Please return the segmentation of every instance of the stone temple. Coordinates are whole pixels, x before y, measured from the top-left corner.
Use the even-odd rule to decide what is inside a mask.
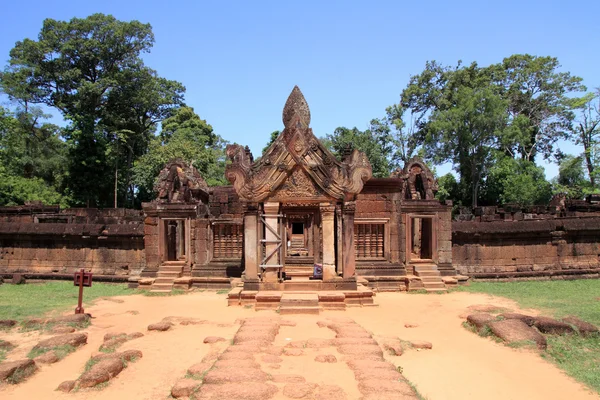
[[[340,160],[330,153],[314,135],[310,127],[310,110],[302,92],[295,86],[283,109],[284,130],[257,161],[247,147],[228,145],[226,176],[232,185],[209,188],[197,169],[181,160],[171,160],[157,177],[157,200],[143,204],[143,210],[75,208],[67,209],[37,204],[0,208],[0,281],[27,279],[73,279],[73,273],[81,268],[93,272],[95,281],[128,282],[130,287],[161,291],[198,288],[227,289],[229,305],[255,304],[257,308],[289,307],[330,308],[372,304],[374,292],[415,290],[442,291],[467,279],[564,279],[600,277],[600,198],[591,196],[585,201],[556,197],[549,205],[524,207],[515,204],[471,209],[460,208],[452,221],[452,203],[435,200],[437,184],[433,174],[420,158],[414,158],[388,178],[373,178],[369,161],[362,152],[348,148]]]
[[[322,292],[321,301],[367,304],[372,302],[372,291],[366,287],[397,291],[410,289],[445,290],[444,278],[456,275],[452,262],[451,235],[451,204],[441,203],[433,197],[437,187],[434,176],[422,160],[415,158],[389,178],[373,178],[371,166],[364,153],[350,148],[340,161],[316,138],[310,127],[310,109],[299,88],[295,87],[286,102],[283,111],[284,130],[259,159],[255,160],[248,149],[236,144],[227,146],[228,163],[225,175],[233,186],[213,191],[212,200],[206,185],[195,169],[178,161],[171,162],[160,174],[157,201],[144,204],[146,262],[139,285],[151,285],[153,290],[170,290],[173,286],[185,288],[217,279],[228,279],[237,273],[243,278],[229,296],[231,304],[247,302],[276,302],[288,292]]]

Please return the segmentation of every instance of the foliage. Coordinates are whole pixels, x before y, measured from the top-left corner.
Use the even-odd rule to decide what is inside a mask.
[[[554,180],[553,191],[556,193],[565,193],[569,199],[581,199],[584,194],[584,188],[586,184],[583,167],[583,160],[581,157],[577,157],[570,155],[566,155],[561,159],[559,166],[559,174]]]
[[[271,133],[269,141],[266,145],[262,150],[262,153],[263,155],[270,146],[277,138],[279,136],[280,132],[281,131],[277,130]]]
[[[10,319],[21,320],[31,317],[40,317],[49,312],[60,312],[77,307],[78,289],[74,287],[72,282],[53,281],[41,284],[7,285],[0,286],[0,319]],[[85,288],[84,295],[84,301],[88,303],[100,297],[129,295],[137,293],[128,289],[126,284],[116,284],[94,283],[93,287]]]
[[[495,161],[488,172],[482,192],[482,197],[485,203],[489,205],[501,205],[509,203],[515,203],[523,206],[539,204],[546,204],[551,199],[552,193],[552,185],[546,180],[544,171],[541,167],[537,167],[534,163],[525,159],[515,159],[497,152]]]
[[[458,183],[456,179],[452,173],[448,173],[438,178],[438,191],[436,194],[436,198],[441,201],[452,200],[461,198],[460,193],[460,188]]]
[[[571,127],[571,140],[576,144],[583,146],[583,152],[582,156],[585,160],[587,170],[591,188],[596,190],[600,166],[600,88],[596,94],[589,94],[580,99],[574,100],[573,104],[579,112]]]
[[[520,308],[531,308],[536,309],[559,318],[572,315],[598,326],[600,322],[600,316],[597,295],[600,291],[600,280],[588,280],[554,281],[496,282],[474,282],[467,286],[461,286],[456,290],[477,293],[484,293],[509,298],[518,302]],[[577,335],[547,335],[548,347],[546,352],[543,356],[547,358],[576,379],[588,385],[600,393],[600,335],[588,337],[581,337]]]
[[[395,104],[386,108],[386,114],[384,118],[374,119],[370,121],[370,132],[376,132],[376,137],[381,137],[389,140],[390,142],[388,146],[392,146],[391,167],[401,167],[410,160],[418,148],[422,143],[423,138],[416,135],[415,131],[416,127],[412,116],[408,113],[407,109],[398,104]]]
[[[69,124],[63,135],[68,143],[68,162],[69,179],[65,181],[66,192],[71,194],[74,205],[106,206],[115,204],[115,178],[129,204],[133,193],[130,170],[136,158],[145,153],[156,123],[164,118],[170,109],[182,103],[183,86],[177,82],[165,80],[143,64],[140,55],[149,51],[154,41],[150,25],[136,21],[122,22],[109,15],[95,14],[84,19],[74,18],[67,22],[50,19],[45,20],[37,40],[26,39],[19,41],[11,51],[9,65],[0,76],[0,86],[6,94],[26,107],[30,104],[44,104],[60,111]],[[118,179],[119,169],[125,169],[124,179]]]
[[[59,128],[55,125],[39,122],[47,117],[38,108],[30,108],[29,110],[19,109],[14,114],[0,106],[0,205],[16,205],[34,201],[40,201],[45,204],[66,204],[67,199],[60,194],[60,187],[65,177],[66,146],[60,138],[61,133]]]
[[[146,201],[155,197],[153,189],[155,181],[161,169],[172,159],[179,158],[195,166],[210,186],[225,184],[224,178],[225,158],[224,148],[225,142],[213,132],[212,126],[198,116],[191,107],[182,107],[173,111],[170,117],[164,120],[160,134],[151,140],[148,153],[137,159],[134,168],[134,181],[138,188],[140,200]]]
[[[555,154],[557,141],[568,137],[575,105],[569,94],[585,90],[580,78],[558,70],[560,66],[556,58],[516,54],[505,59],[500,63],[481,68],[475,63],[464,67],[460,61],[454,68],[444,66],[434,61],[426,63],[424,71],[412,77],[401,95],[401,108],[415,119],[415,129],[411,135],[416,142],[423,145],[427,158],[437,163],[451,161],[459,174],[460,203],[476,206],[479,196],[478,191],[493,164],[496,149],[511,157],[533,162],[539,153],[547,158]],[[520,166],[522,172],[514,177],[515,183],[524,186],[537,174],[528,163]],[[521,196],[517,193],[510,194],[504,190],[504,196],[525,203],[533,201],[532,196]]]
[[[489,67],[495,86],[501,88],[500,96],[508,102],[509,129],[503,140],[503,149],[515,156],[531,161],[535,160],[536,155],[541,154],[545,158],[549,158],[555,150],[555,145],[557,141],[568,137],[570,125],[573,118],[573,105],[568,95],[586,90],[581,77],[573,76],[568,72],[559,72],[560,64],[557,58],[551,57],[540,57],[527,54],[516,54],[506,58],[500,63]]]
[[[393,153],[393,149],[389,132],[383,131],[370,131],[372,130],[361,131],[355,127],[351,129],[343,127],[337,127],[333,134],[328,134],[324,141],[326,147],[330,147],[333,152],[338,158],[342,159],[349,150],[356,149],[365,153],[372,166],[374,177],[389,177],[391,170],[391,157]]]

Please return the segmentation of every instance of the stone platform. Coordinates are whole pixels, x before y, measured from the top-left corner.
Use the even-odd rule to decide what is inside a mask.
[[[254,306],[255,310],[276,310],[283,314],[317,314],[322,310],[343,310],[347,307],[375,306],[374,299],[375,294],[371,289],[359,284],[356,290],[332,290],[310,291],[289,291],[267,290],[259,291],[247,290],[242,287],[237,287],[231,290],[228,295],[228,306]]]

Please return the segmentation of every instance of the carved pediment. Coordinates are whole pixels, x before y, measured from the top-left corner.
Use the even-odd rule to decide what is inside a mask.
[[[266,151],[262,158],[253,164],[251,157],[242,146],[236,144],[227,146],[227,154],[231,162],[226,171],[226,177],[234,186],[239,196],[246,201],[259,202],[272,195],[289,177],[304,181],[296,171],[301,171],[315,187],[314,197],[327,197],[337,199],[352,197],[361,191],[365,182],[372,177],[372,168],[365,154],[356,150],[342,162],[329,152],[314,135],[309,125],[310,121],[310,111],[304,97],[296,85],[290,95],[283,110],[283,120],[285,129]],[[291,194],[290,182],[286,193]]]
[[[396,169],[391,175],[392,178],[402,179],[403,197],[410,200],[419,200],[424,199],[429,200],[433,200],[436,192],[438,191],[438,183],[431,171],[420,157],[413,157],[407,162],[402,170]]]
[[[164,203],[191,203],[208,199],[208,186],[196,168],[180,159],[174,159],[169,162],[160,172],[154,189],[158,194],[157,201]]]

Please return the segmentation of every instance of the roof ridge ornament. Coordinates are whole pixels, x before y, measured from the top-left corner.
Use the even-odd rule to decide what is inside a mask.
[[[299,123],[301,127],[307,128],[309,126],[311,117],[310,114],[310,110],[305,98],[298,86],[296,85],[293,89],[288,98],[283,109],[282,118],[285,128],[291,129],[293,125],[296,128]]]

